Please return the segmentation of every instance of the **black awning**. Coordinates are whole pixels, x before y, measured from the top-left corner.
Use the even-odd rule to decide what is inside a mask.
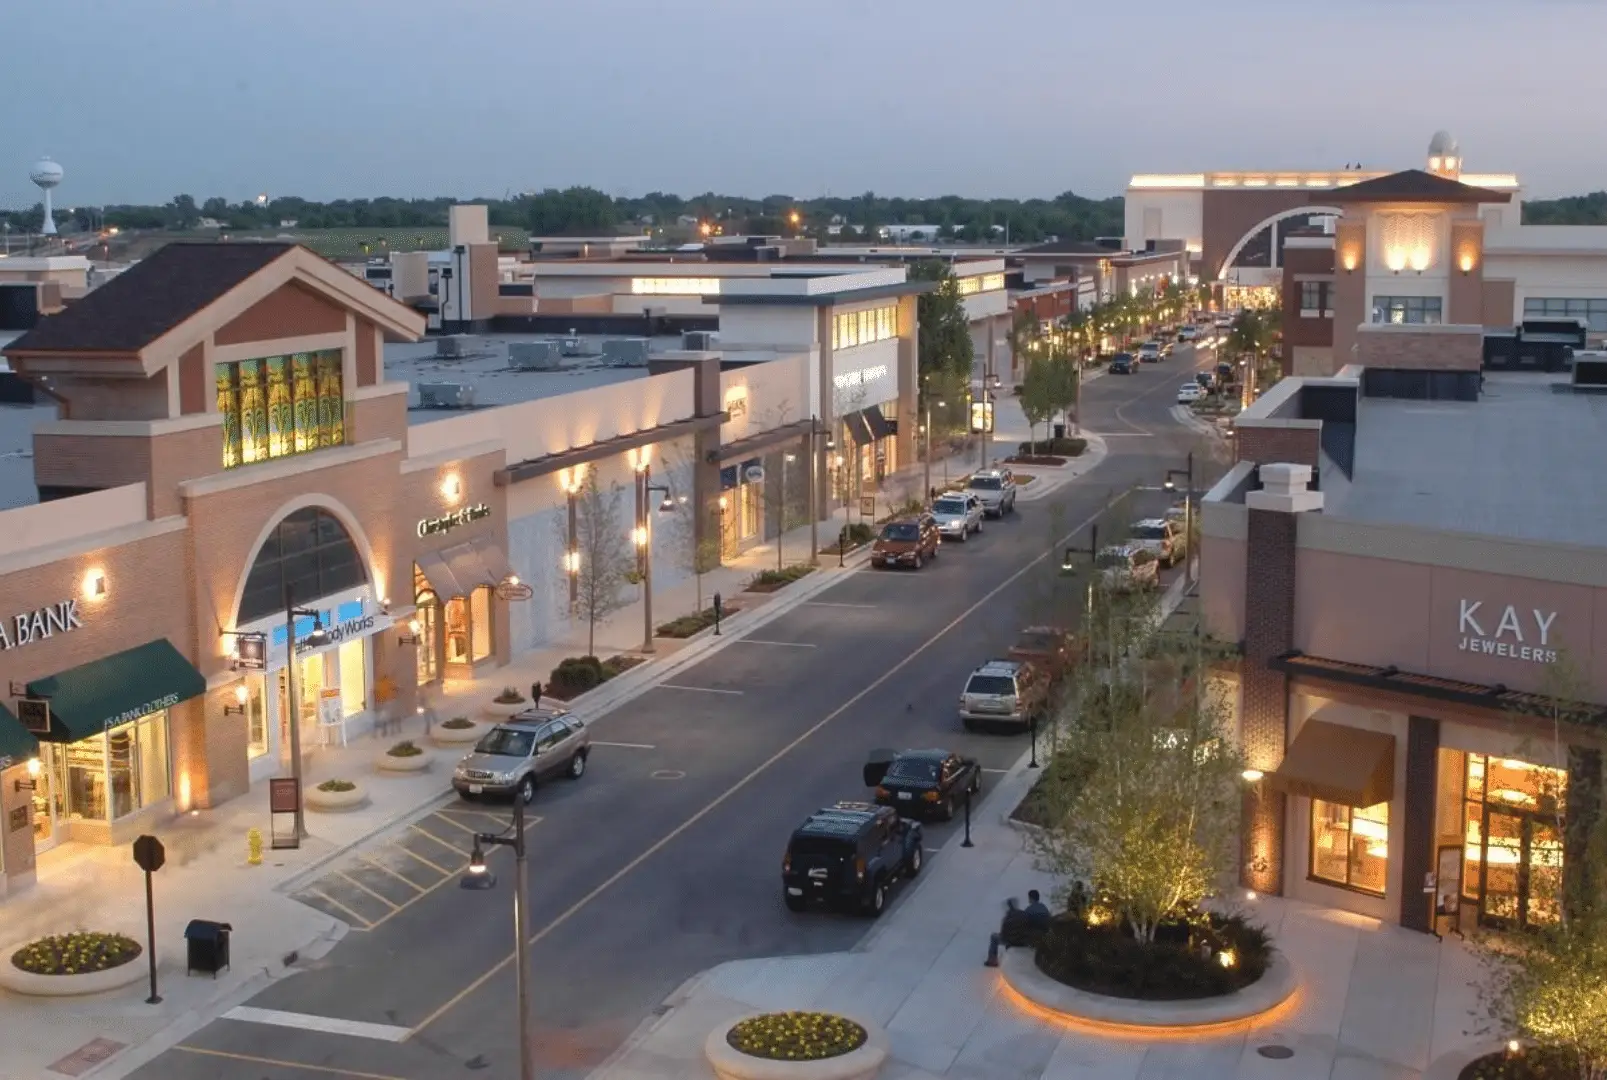
[[[890,437],[896,434],[896,427],[882,412],[879,406],[872,405],[862,411],[874,440]]]
[[[206,692],[206,678],[166,639],[159,639],[27,684],[28,695],[49,700],[51,719],[50,732],[40,737],[53,742],[76,742],[120,724],[176,705]]]
[[[875,441],[863,410],[845,414],[842,418],[852,441],[858,445],[868,445]]]

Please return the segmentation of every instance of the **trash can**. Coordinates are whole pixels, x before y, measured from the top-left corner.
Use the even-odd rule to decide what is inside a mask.
[[[1066,437],[1066,427],[1065,423],[1053,423],[1053,438],[1060,441]]]
[[[196,919],[189,922],[183,934],[187,944],[187,975],[197,972],[210,973],[215,979],[218,972],[230,966],[230,936],[232,929],[230,924],[208,920]]]

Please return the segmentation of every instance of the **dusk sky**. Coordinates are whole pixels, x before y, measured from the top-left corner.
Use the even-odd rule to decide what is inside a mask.
[[[618,194],[699,193],[1049,196],[1069,189],[1092,197],[1119,194],[1133,171],[1420,166],[1432,132],[1446,127],[1460,139],[1469,171],[1518,171],[1531,198],[1607,188],[1607,145],[1595,116],[1607,90],[1599,43],[1607,38],[1604,0],[1250,0],[1102,2],[1095,0],[678,0],[31,0],[10,5],[0,87],[7,102],[0,207],[33,204],[28,164],[47,153],[66,169],[57,204],[166,202],[179,192],[239,200],[263,192],[323,199],[345,196],[487,195],[581,184]]]

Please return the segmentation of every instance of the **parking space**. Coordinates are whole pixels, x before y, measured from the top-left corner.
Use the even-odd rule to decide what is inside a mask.
[[[291,897],[360,931],[373,930],[462,874],[475,832],[498,832],[507,825],[508,815],[459,804],[439,809],[410,824],[386,842],[355,853],[316,879],[291,891]],[[527,827],[541,822],[539,817],[527,817]]]

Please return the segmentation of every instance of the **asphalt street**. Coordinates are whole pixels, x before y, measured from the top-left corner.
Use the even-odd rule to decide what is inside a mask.
[[[1169,416],[1177,387],[1197,363],[1193,350],[1180,346],[1177,356],[1127,376],[1107,376],[1084,387],[1084,424],[1107,439],[1110,457],[1090,474],[998,521],[965,545],[949,545],[921,571],[861,571],[595,722],[591,765],[583,779],[545,784],[529,809],[533,991],[539,1075],[550,1080],[579,1080],[602,1062],[676,987],[701,970],[730,959],[849,950],[871,925],[855,915],[789,913],[781,903],[780,864],[788,833],[811,811],[838,799],[863,797],[859,767],[874,747],[941,746],[979,758],[985,786],[1025,750],[1026,737],[964,733],[954,710],[963,679],[974,666],[1005,651],[1020,626],[1050,620],[1073,625],[1080,610],[1058,573],[1062,546],[1088,542],[1086,527],[1103,514],[1102,536],[1113,536],[1127,518],[1160,512],[1170,501],[1159,485],[1202,442]],[[490,891],[460,891],[454,882],[475,830],[495,830],[508,819],[505,805],[455,803],[354,856],[296,895],[349,921],[355,930],[322,961],[258,994],[249,1007],[333,1019],[338,1032],[219,1018],[133,1074],[139,1080],[307,1080],[315,1076],[407,1080],[516,1075],[511,856],[500,849],[489,860],[504,880]],[[960,823],[928,825],[927,846],[939,849]],[[1225,467],[1196,454],[1201,488]],[[1103,508],[1134,485],[1141,488],[1114,512]]]

